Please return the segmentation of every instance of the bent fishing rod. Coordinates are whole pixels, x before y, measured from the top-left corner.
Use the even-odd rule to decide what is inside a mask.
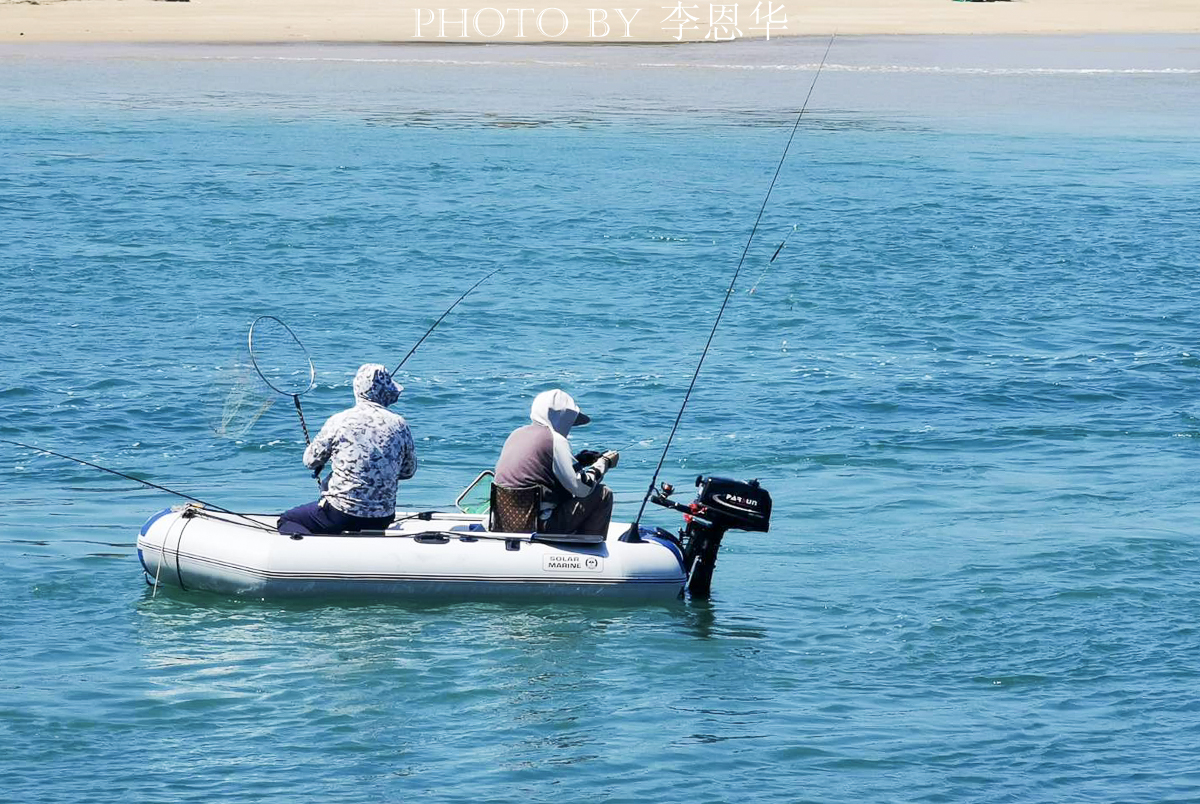
[[[459,303],[484,282],[502,270],[504,265],[496,268],[477,281],[454,301],[428,329],[414,345],[390,374],[394,376],[402,367],[424,341]]]
[[[484,282],[502,270],[504,265],[496,268],[478,280],[455,300],[433,323],[410,349],[397,366],[388,374],[394,377],[425,340],[449,314],[461,302],[472,292]],[[305,434],[306,444],[311,444],[301,408],[298,395],[292,395]],[[314,470],[313,475],[317,482],[318,487],[324,495],[326,488],[320,477],[320,470]]]
[[[302,407],[300,397],[315,388],[315,367],[309,353],[291,328],[276,316],[270,315],[258,316],[251,325],[248,335],[248,348],[253,367],[263,381],[273,390],[292,399],[299,419],[307,447],[312,443]],[[302,387],[281,387],[267,375],[260,366],[255,349],[255,329],[263,322],[276,326],[286,334],[286,338],[277,334],[276,338],[290,339],[300,351],[307,365],[307,383]],[[454,301],[424,333],[390,374],[394,376],[424,341],[459,303],[482,283],[505,267],[501,265],[477,281]],[[312,473],[319,487],[324,492],[319,470]]]
[[[786,143],[761,205],[757,216],[714,322],[667,440],[638,512],[631,526],[631,533],[637,534],[640,521],[650,497],[655,493],[657,480],[695,385],[737,281],[766,208],[816,84],[836,36],[836,32],[831,36]],[[771,260],[783,249],[782,243]]]
[[[248,349],[253,368],[266,385],[275,392],[292,399],[304,434],[306,446],[312,443],[300,399],[315,387],[315,367],[308,351],[293,330],[275,315],[261,315],[251,324],[248,335]],[[261,325],[277,327],[276,333],[267,332],[267,340],[274,338],[278,341],[290,341],[301,354],[308,370],[300,374],[308,380],[294,387],[277,378],[269,377],[260,365],[255,343],[256,328]],[[395,375],[424,341],[460,302],[486,280],[502,270],[504,266],[500,266],[482,277],[456,299],[426,331],[390,374]]]

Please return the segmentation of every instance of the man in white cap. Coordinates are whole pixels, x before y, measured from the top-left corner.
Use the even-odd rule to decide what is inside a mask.
[[[591,419],[580,410],[574,399],[560,388],[539,393],[531,405],[531,424],[518,428],[507,439],[495,469],[494,483],[509,488],[540,486],[543,490],[543,501],[537,529],[542,533],[603,535],[607,533],[613,506],[612,493],[601,481],[607,471],[618,464],[619,454],[614,451],[606,452],[584,467],[572,455],[568,439],[570,428],[587,424]]]
[[[410,479],[416,471],[415,445],[405,419],[386,408],[398,400],[403,388],[393,380],[384,365],[366,364],[358,370],[353,383],[355,405],[329,418],[304,453],[303,462],[318,475],[327,463],[332,463],[331,475],[323,486],[321,499],[289,510],[279,518],[279,532],[290,534],[351,532],[386,528],[394,519],[398,481]]]

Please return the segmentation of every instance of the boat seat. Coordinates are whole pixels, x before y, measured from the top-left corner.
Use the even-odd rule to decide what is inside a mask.
[[[542,488],[538,486],[511,488],[492,483],[490,494],[490,512],[488,529],[493,532],[514,533],[532,533],[537,529],[538,519],[542,501]]]

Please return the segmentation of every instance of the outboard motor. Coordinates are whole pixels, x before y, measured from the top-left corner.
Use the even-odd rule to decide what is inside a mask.
[[[706,597],[710,594],[712,576],[722,538],[728,529],[758,532],[768,532],[772,502],[770,494],[755,480],[744,482],[722,478],[699,476],[696,481],[698,489],[696,499],[688,506],[668,499],[675,489],[665,482],[649,500],[658,505],[680,511],[684,514],[685,528],[679,532],[688,579],[688,592],[694,596]]]

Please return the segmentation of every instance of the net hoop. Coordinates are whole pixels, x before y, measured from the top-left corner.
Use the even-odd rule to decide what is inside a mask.
[[[315,385],[315,367],[309,353],[292,330],[281,320],[277,317],[272,315],[264,315],[257,317],[250,327],[248,335],[248,345],[251,362],[256,372],[265,384],[279,394],[297,399],[312,389]],[[260,323],[267,320],[277,323],[288,334],[303,354],[308,366],[308,382],[305,388],[298,392],[284,389],[279,387],[268,378],[259,365],[254,344],[255,329]]]

